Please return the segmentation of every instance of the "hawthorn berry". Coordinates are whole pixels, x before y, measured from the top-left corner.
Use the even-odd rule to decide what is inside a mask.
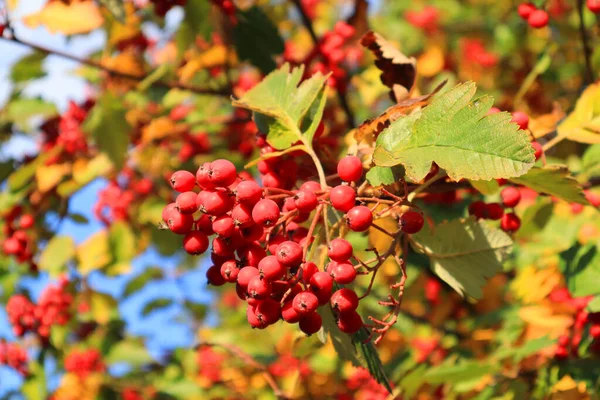
[[[532,147],[533,147],[535,152],[534,153],[535,159],[536,161],[540,159],[544,153],[542,145],[538,142],[532,142]]]
[[[194,223],[197,230],[201,231],[208,235],[212,235],[214,232],[212,226],[212,220],[210,216],[206,214],[202,214]]]
[[[331,267],[328,271],[333,278],[336,283],[341,284],[348,284],[354,281],[356,277],[357,273],[353,265],[349,263],[337,263]]]
[[[600,13],[600,0],[587,0],[586,4],[588,9],[593,13],[597,13],[596,14]]]
[[[518,6],[518,13],[521,18],[527,20],[531,14],[531,13],[537,9],[535,5],[531,3],[523,3]]]
[[[352,230],[356,232],[363,232],[367,230],[372,224],[373,220],[373,216],[371,211],[368,207],[364,206],[355,206],[347,212],[346,216],[346,220],[348,227]]]
[[[302,332],[309,336],[313,334],[318,332],[321,328],[322,324],[322,319],[320,315],[316,311],[301,317],[299,321],[299,326]]]
[[[529,121],[529,117],[528,115],[524,113],[519,111],[516,111],[512,113],[512,119],[511,121],[515,123],[519,126],[521,130],[526,130],[528,127]]]
[[[249,181],[242,181],[236,186],[235,191],[236,200],[240,203],[250,206],[252,206],[258,202],[262,198],[263,190],[256,182],[247,180]]]
[[[264,279],[259,275],[252,278],[251,279],[248,284],[247,291],[248,295],[253,298],[258,299],[264,299],[268,297],[271,293],[271,285],[268,280]]]
[[[400,218],[400,227],[403,232],[409,234],[413,234],[419,232],[423,227],[424,223],[424,219],[421,213],[415,211],[409,210],[403,214]]]
[[[210,163],[210,169],[208,174],[210,181],[214,186],[219,187],[225,187],[230,185],[234,183],[237,177],[237,173],[235,165],[228,160],[222,159],[218,159]]]
[[[196,179],[192,173],[188,171],[181,170],[173,173],[170,177],[169,182],[172,188],[178,192],[182,193],[183,192],[187,192],[193,190],[196,184]]]
[[[314,181],[306,181],[300,186],[299,190],[302,191],[318,192],[322,190],[321,186],[318,182]]]
[[[225,215],[221,215],[213,220],[212,225],[212,230],[218,235],[225,238],[229,238],[234,234],[235,230],[235,224],[233,219],[229,216]]]
[[[20,253],[21,249],[21,244],[19,240],[13,237],[8,237],[10,238],[5,239],[3,243],[3,252],[7,255],[14,255]]]
[[[206,275],[206,276],[208,283],[214,286],[221,286],[225,284],[226,282],[222,275],[219,267],[213,265],[207,270]]]
[[[256,242],[252,242],[252,243],[244,245],[243,247],[236,249],[236,253],[242,265],[251,266],[257,266],[261,260],[267,256],[265,249],[262,248],[260,244]]]
[[[356,333],[363,326],[363,322],[361,316],[354,310],[351,311],[339,313],[337,321],[337,325],[340,330],[345,333],[350,334]]]
[[[317,296],[313,293],[309,291],[304,291],[294,296],[292,303],[294,310],[301,316],[306,315],[316,310],[319,304]]]
[[[354,189],[349,186],[345,185],[339,185],[330,190],[330,200],[332,205],[336,210],[344,212],[348,212],[355,204],[356,193]]]
[[[548,25],[549,19],[548,13],[543,10],[537,9],[532,11],[527,20],[529,25],[533,28],[538,29],[542,28]]]
[[[297,209],[301,212],[309,212],[314,211],[318,204],[318,199],[314,192],[306,191],[298,191],[294,197],[294,203]]]
[[[221,265],[220,272],[225,281],[231,283],[236,282],[240,271],[237,264],[236,260],[228,260]]]
[[[330,294],[333,287],[333,283],[334,281],[330,274],[322,271],[318,271],[311,277],[310,282],[310,288],[314,293],[318,295],[318,292]]]
[[[245,289],[248,287],[249,283],[254,277],[259,276],[260,272],[259,272],[258,268],[257,268],[253,266],[246,266],[242,268],[241,268],[238,274],[237,278],[237,282],[241,287]]]
[[[468,208],[468,211],[470,215],[474,216],[478,219],[480,219],[485,218],[486,214],[486,210],[487,208],[485,202],[481,201],[478,201],[471,203]]]
[[[193,255],[198,255],[203,253],[207,250],[209,245],[209,241],[207,236],[204,232],[198,231],[191,231],[187,233],[183,240],[183,246],[186,252]]]
[[[198,209],[198,205],[196,204],[197,194],[192,191],[188,191],[182,193],[177,196],[175,204],[179,212],[183,214],[194,214]]]
[[[280,303],[276,301],[271,299],[265,299],[258,304],[255,309],[254,312],[257,318],[263,323],[267,325],[273,324],[279,320],[281,316],[281,308]]]
[[[302,247],[298,243],[291,241],[283,241],[277,248],[275,253],[278,262],[287,267],[297,267],[302,263],[303,253]]]
[[[352,257],[353,253],[353,248],[351,244],[347,240],[340,238],[335,238],[329,243],[328,250],[328,254],[329,258],[335,261],[340,262],[344,262],[348,260]]]
[[[300,320],[301,316],[298,312],[294,309],[292,301],[286,301],[283,306],[281,312],[283,320],[289,323],[296,323]]]
[[[309,284],[311,279],[314,275],[316,273],[319,271],[317,266],[315,263],[311,262],[306,262],[302,264],[301,263],[302,275],[302,280],[304,284]]]
[[[347,182],[354,182],[358,181],[361,177],[363,172],[362,169],[362,163],[360,159],[356,156],[346,156],[340,160],[337,166],[337,172],[341,179]]]
[[[246,315],[248,323],[250,324],[252,328],[261,329],[262,329],[266,328],[267,324],[263,323],[257,316],[255,312],[255,307],[248,305],[246,311]]]
[[[485,214],[487,219],[493,220],[497,220],[501,219],[504,214],[504,211],[502,207],[499,203],[490,203],[486,204],[486,212]]]
[[[193,216],[189,215],[182,214],[175,210],[174,210],[169,213],[167,223],[168,226],[171,231],[177,234],[184,235],[191,231],[194,224]]]
[[[219,216],[224,214],[231,210],[233,205],[232,200],[226,192],[217,190],[204,190],[198,194],[196,200],[199,207],[202,212],[213,216]]]
[[[520,219],[516,214],[512,213],[507,213],[502,216],[501,223],[501,229],[507,232],[513,232],[517,231],[520,227],[521,223]]]
[[[30,214],[23,214],[19,220],[19,227],[22,229],[26,229],[30,228],[34,225],[35,221],[34,217]]]
[[[286,268],[277,260],[277,257],[270,255],[262,259],[258,264],[258,270],[262,277],[267,280],[272,282],[282,278],[286,272]]]
[[[516,207],[519,203],[521,199],[521,194],[518,188],[510,186],[512,187],[507,187],[502,190],[501,195],[502,202],[504,206],[508,208],[512,208]]]
[[[256,203],[252,211],[252,217],[255,223],[264,226],[271,226],[276,223],[280,216],[280,210],[278,205],[273,200],[267,199],[262,199]]]
[[[347,288],[342,288],[333,293],[330,300],[331,305],[333,309],[343,313],[343,312],[354,311],[358,307],[359,301],[358,297],[355,292]]]
[[[173,202],[165,206],[162,211],[161,217],[164,223],[167,223],[168,221],[169,216],[172,211],[177,211],[176,205],[177,204]]]

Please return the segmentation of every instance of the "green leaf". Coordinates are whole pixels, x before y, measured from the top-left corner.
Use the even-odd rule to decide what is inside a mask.
[[[351,336],[340,331],[335,322],[331,307],[323,307],[318,310],[323,322],[323,333],[325,337],[329,336],[338,355],[343,360],[350,361],[352,365],[358,367],[364,365],[359,358],[358,352],[353,343]]]
[[[470,182],[473,187],[481,193],[485,195],[492,195],[496,193],[499,189],[499,183],[494,179],[489,180],[471,180]]]
[[[158,298],[146,303],[141,312],[144,317],[148,316],[151,313],[160,309],[162,309],[166,308],[170,306],[174,303],[172,299],[166,298]]]
[[[595,176],[600,175],[600,144],[596,144],[587,148],[582,157],[582,170],[586,175]]]
[[[405,172],[403,166],[386,167],[374,166],[366,173],[366,178],[371,185],[374,186],[390,185],[399,181],[403,177]]]
[[[469,381],[475,379],[479,379],[488,374],[495,372],[500,366],[489,363],[483,363],[476,361],[467,361],[454,365],[444,364],[430,368],[425,372],[424,377],[426,381],[432,384],[437,384],[454,383],[464,381]]]
[[[92,315],[94,319],[98,324],[103,325],[114,319],[118,316],[118,305],[115,299],[112,297],[110,295],[98,292],[92,292],[90,300],[90,306]]]
[[[281,150],[286,149],[298,141],[302,142],[310,148],[310,137],[303,135],[300,128],[307,114],[310,119],[310,109],[320,96],[324,96],[324,88],[326,77],[319,73],[300,83],[303,76],[303,67],[294,68],[290,71],[289,63],[268,75],[264,80],[237,100],[233,100],[233,105],[255,111],[254,118],[259,130],[267,133],[267,141],[275,148]]]
[[[124,296],[129,296],[136,292],[140,290],[147,284],[151,281],[161,279],[163,278],[163,273],[161,269],[157,267],[149,267],[144,270],[141,274],[129,281],[125,287],[124,292]]]
[[[45,117],[49,117],[57,114],[57,110],[54,104],[38,98],[17,98],[11,100],[7,105],[5,110],[7,119],[21,126],[25,125],[29,119],[36,116]]]
[[[277,67],[273,57],[284,52],[284,42],[275,26],[264,12],[258,6],[254,6],[247,10],[238,10],[236,14],[237,22],[233,31],[233,37],[237,53],[240,60],[248,60],[266,74],[272,71]]]
[[[595,313],[600,312],[600,296],[597,296],[588,303],[587,308],[588,312],[593,313]]]
[[[482,297],[482,288],[485,284],[486,280],[502,270],[502,264],[505,260],[512,247],[512,240],[506,233],[490,227],[484,222],[471,218],[464,220],[459,219],[437,225],[433,230],[426,225],[422,231],[411,236],[411,244],[417,252],[427,255],[430,259],[431,267],[438,276],[463,296],[467,295],[477,299]]]
[[[130,340],[122,341],[112,346],[108,354],[105,359],[105,363],[112,364],[125,363],[135,368],[140,367],[146,364],[152,363],[154,360],[142,342]]]
[[[587,205],[589,203],[585,197],[583,190],[579,183],[571,176],[567,167],[559,165],[550,165],[543,168],[533,168],[526,174],[520,177],[510,179],[512,182],[526,186],[540,193],[551,195],[562,199],[568,202],[572,202]]]
[[[496,357],[500,359],[511,358],[515,362],[519,362],[525,358],[531,355],[535,354],[544,349],[551,346],[556,344],[556,340],[546,336],[543,337],[526,341],[523,345],[519,347],[503,348],[499,349],[494,355]]]
[[[148,75],[142,81],[137,84],[137,89],[141,91],[145,91],[149,89],[153,84],[168,76],[172,71],[170,64],[161,64]]]
[[[70,332],[69,326],[63,325],[53,324],[51,327],[50,338],[52,345],[58,349],[63,349]]]
[[[69,236],[55,236],[48,242],[41,255],[38,264],[40,269],[49,273],[51,277],[56,277],[66,270],[67,264],[75,255],[76,251],[74,240]]]
[[[365,327],[362,327],[357,333],[353,335],[353,342],[358,349],[367,368],[373,378],[387,389],[389,393],[392,393],[392,389],[388,378],[386,374],[378,352],[370,339],[369,341],[369,333]]]
[[[112,224],[109,230],[109,241],[113,256],[116,262],[127,262],[136,256],[136,246],[135,237],[130,225],[124,222],[120,221]]]
[[[123,0],[99,0],[99,3],[106,7],[107,9],[116,20],[125,25],[126,14],[124,6]]]
[[[84,215],[79,213],[69,213],[68,216],[73,222],[84,225],[89,223],[89,219]]]
[[[10,78],[13,83],[17,83],[29,81],[43,77],[45,74],[43,68],[43,63],[47,54],[39,51],[35,51],[32,53],[27,55],[14,64],[11,70]]]
[[[597,247],[591,244],[583,246],[577,244],[560,254],[561,260],[560,267],[565,277],[569,291],[573,297],[580,297],[600,294],[600,259],[600,253]]]
[[[191,30],[195,34],[199,34],[205,39],[209,39],[212,31],[210,17],[211,19],[211,3],[203,0],[188,0],[184,7],[184,22]]]
[[[99,98],[96,104],[89,114],[83,124],[83,129],[93,135],[101,151],[107,154],[115,166],[119,170],[123,167],[127,154],[130,127],[125,117],[126,110],[119,98],[109,92],[105,92],[105,94]]]
[[[29,373],[21,388],[21,392],[25,399],[30,400],[47,399],[47,384],[44,367],[38,361],[33,361],[28,364]]]
[[[436,162],[454,180],[465,178],[472,180],[485,180],[521,176],[534,165],[534,152],[526,133],[518,129],[517,125],[511,122],[511,116],[507,113],[501,113],[486,115],[493,103],[493,99],[487,95],[472,101],[477,88],[472,81],[457,86],[445,93],[437,96],[430,104],[421,111],[395,121],[379,135],[374,156],[375,164],[382,166],[404,165],[408,177],[414,181],[421,181],[430,170],[432,163]]]

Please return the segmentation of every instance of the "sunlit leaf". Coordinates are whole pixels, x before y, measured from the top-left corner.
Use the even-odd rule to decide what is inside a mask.
[[[42,253],[38,262],[39,269],[49,272],[48,273],[53,277],[57,277],[67,269],[67,264],[75,255],[76,250],[74,240],[69,236],[54,236],[47,244]]]
[[[511,178],[511,181],[528,187],[540,193],[547,194],[557,197],[569,202],[584,204],[588,204],[583,192],[581,185],[573,177],[565,166],[555,165],[550,165],[543,168],[533,168],[526,174],[515,178]]]
[[[28,27],[33,28],[43,25],[52,33],[60,33],[69,35],[87,33],[99,27],[103,24],[104,20],[97,5],[93,1],[72,2],[68,4],[59,1],[47,2],[44,7],[39,11],[24,17],[23,21]]]

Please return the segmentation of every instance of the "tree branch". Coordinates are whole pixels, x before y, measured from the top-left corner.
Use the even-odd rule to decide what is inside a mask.
[[[587,33],[584,22],[584,0],[577,0],[577,8],[579,19],[579,25],[580,39],[582,43],[584,51],[585,63],[585,83],[588,84],[594,82],[594,74],[591,62],[592,51]]]
[[[142,81],[148,77],[148,74],[140,75],[131,74],[123,72],[107,67],[96,61],[88,58],[83,58],[55,49],[51,49],[29,41],[17,38],[12,30],[12,37],[0,36],[0,39],[29,47],[49,55],[54,55],[77,62],[81,64],[95,68],[117,77],[137,81]],[[152,86],[156,86],[171,89],[175,88],[189,91],[198,94],[211,95],[224,97],[228,97],[232,94],[229,90],[219,89],[202,88],[177,82],[157,80],[158,81],[152,82]]]

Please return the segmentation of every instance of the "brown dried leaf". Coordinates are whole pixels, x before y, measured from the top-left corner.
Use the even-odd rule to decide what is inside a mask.
[[[432,97],[441,90],[446,83],[446,81],[444,81],[434,89],[431,93],[413,98],[405,99],[390,107],[379,116],[375,118],[364,121],[355,132],[354,138],[359,142],[369,135],[373,135],[375,138],[392,123],[401,117],[405,115],[411,110],[417,107],[426,105]]]
[[[391,89],[390,96],[394,102],[398,102],[409,97],[414,85],[416,77],[416,59],[412,57],[407,57],[380,35],[372,31],[368,31],[361,39],[361,44],[373,52],[376,58],[375,64],[382,72],[381,79],[382,83]]]

